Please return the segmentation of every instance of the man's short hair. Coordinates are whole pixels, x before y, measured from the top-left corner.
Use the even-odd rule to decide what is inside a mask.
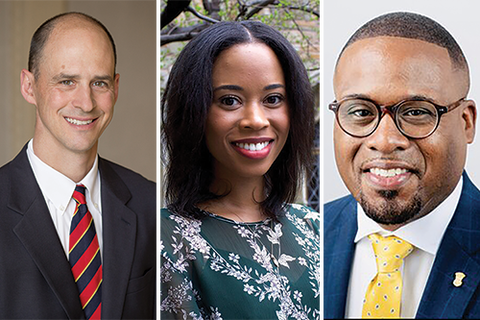
[[[46,21],[37,29],[32,37],[29,54],[28,66],[28,70],[34,74],[35,79],[37,79],[39,75],[39,64],[42,58],[43,51],[49,37],[59,22],[68,16],[75,16],[90,22],[104,31],[107,35],[113,48],[114,60],[114,70],[116,67],[117,58],[116,53],[116,47],[113,38],[107,28],[98,20],[86,14],[78,12],[67,12],[54,16]]]
[[[440,46],[447,49],[453,66],[456,68],[468,71],[468,65],[465,57],[460,47],[451,34],[445,28],[435,21],[430,18],[419,14],[408,12],[395,12],[382,15],[371,20],[359,28],[350,38],[340,53],[339,59],[348,46],[359,40],[369,38],[384,36],[398,37],[421,40]]]

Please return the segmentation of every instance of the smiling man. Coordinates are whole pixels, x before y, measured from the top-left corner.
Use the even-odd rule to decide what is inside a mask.
[[[464,169],[468,144],[474,142],[476,111],[475,103],[467,97],[469,89],[469,69],[462,51],[451,35],[435,21],[417,14],[400,12],[383,15],[368,22],[351,37],[338,58],[334,78],[335,101],[329,105],[336,116],[334,132],[335,153],[338,170],[351,195],[326,204],[324,210],[324,240],[325,318],[392,317],[461,318],[480,318],[480,303],[478,294],[480,281],[480,193],[469,179]]]
[[[129,170],[99,157],[97,153],[98,140],[112,118],[119,87],[119,74],[115,74],[116,54],[114,41],[107,29],[98,20],[80,13],[67,13],[52,18],[39,27],[32,38],[28,68],[21,71],[21,91],[24,98],[36,108],[36,123],[33,137],[14,160],[0,169],[0,258],[0,318],[98,319],[143,318],[154,318],[155,282],[155,184]]]

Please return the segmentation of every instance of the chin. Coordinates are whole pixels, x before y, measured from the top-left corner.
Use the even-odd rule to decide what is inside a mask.
[[[399,199],[398,191],[394,190],[379,190],[375,198],[367,196],[361,192],[359,194],[358,200],[366,215],[371,219],[380,224],[387,225],[395,225],[404,224],[418,217],[423,207],[423,202],[418,194],[414,194],[411,198],[405,201]]]
[[[68,145],[67,148],[71,151],[75,153],[86,153],[92,150],[92,149],[95,145],[95,141],[94,143],[90,142],[84,142],[82,143],[77,143]]]

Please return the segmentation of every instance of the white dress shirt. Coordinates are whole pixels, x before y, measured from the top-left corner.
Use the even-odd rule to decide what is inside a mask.
[[[76,183],[61,173],[52,168],[37,157],[34,153],[32,143],[33,139],[28,142],[27,153],[29,161],[37,182],[41,190],[50,213],[54,225],[57,231],[58,236],[63,247],[67,258],[69,257],[68,251],[69,243],[70,227],[73,214],[76,208],[76,204],[72,197],[76,186]],[[98,154],[92,168],[87,174],[79,183],[86,187],[86,198],[87,206],[93,218],[100,249],[100,253],[102,257],[103,248],[101,204],[101,183],[98,168]]]
[[[460,198],[463,182],[462,177],[453,192],[436,208],[428,214],[392,232],[383,229],[375,222],[366,216],[361,206],[357,203],[357,217],[358,229],[355,239],[356,244],[346,303],[346,318],[361,318],[364,298],[369,283],[375,276],[377,272],[374,252],[368,236],[373,233],[378,233],[384,236],[394,235],[409,242],[415,247],[412,253],[405,258],[403,266],[401,270],[403,283],[401,309],[400,316],[404,318],[414,318],[416,313],[424,290],[439,246],[445,231],[452,218]]]

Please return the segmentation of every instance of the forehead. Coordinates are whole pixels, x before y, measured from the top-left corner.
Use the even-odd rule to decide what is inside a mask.
[[[383,103],[393,103],[412,96],[424,96],[432,99],[438,103],[451,103],[453,99],[460,99],[465,89],[465,79],[464,72],[454,69],[447,50],[437,45],[420,40],[395,37],[382,36],[360,40],[347,47],[338,62],[334,78],[334,87],[337,100],[344,98],[345,96],[361,94]]]
[[[42,64],[46,64],[50,66],[60,64],[67,67],[70,66],[91,63],[92,66],[96,64],[98,65],[102,64],[108,68],[114,68],[114,58],[113,47],[108,37],[104,31],[90,22],[75,18],[72,18],[59,21],[51,33],[45,45],[42,55]]]
[[[252,78],[256,81],[271,81],[275,77],[277,82],[284,83],[283,71],[279,61],[272,49],[263,43],[248,43],[244,44],[235,45],[221,52],[215,62],[213,67],[212,78],[213,82],[226,82],[247,80]]]

